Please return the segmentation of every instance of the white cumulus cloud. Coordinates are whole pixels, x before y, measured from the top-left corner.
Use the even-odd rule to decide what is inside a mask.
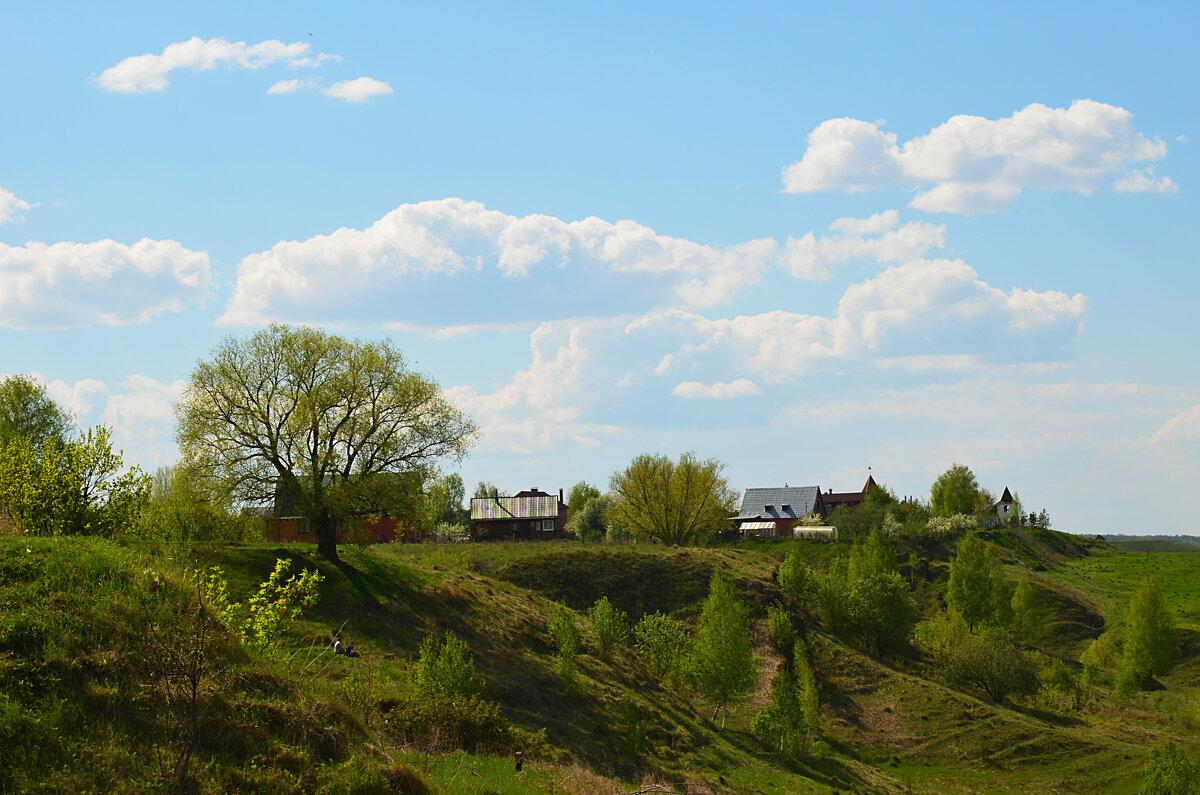
[[[631,220],[612,222],[593,217],[570,222],[546,215],[511,216],[480,204],[452,198],[400,206],[363,230],[344,228],[302,241],[282,241],[269,250],[247,256],[239,264],[235,289],[220,323],[251,326],[270,320],[334,322],[351,317],[358,321],[448,325],[526,320],[536,311],[542,317],[587,314],[598,305],[638,311],[663,302],[706,307],[726,302],[748,285],[756,283],[777,252],[777,242],[766,238],[720,249],[660,234]],[[447,306],[443,295],[453,282],[462,287],[461,299]]]
[[[97,324],[116,325],[144,322],[165,312],[179,312],[188,304],[202,305],[213,289],[208,253],[188,250],[174,240],[152,240],[147,238],[129,246],[108,239],[89,243],[61,242],[49,245],[34,241],[21,246],[0,245],[0,328],[71,328]]]
[[[293,67],[315,67],[328,60],[341,60],[337,55],[324,54],[310,55],[310,44],[303,42],[286,43],[276,40],[268,40],[249,45],[244,42],[232,42],[220,37],[205,40],[197,37],[183,41],[171,43],[159,54],[149,53],[128,57],[102,72],[96,80],[107,91],[122,93],[140,93],[164,90],[169,85],[168,74],[177,69],[209,70],[221,67],[226,68],[257,69],[283,61]]]
[[[671,392],[676,396],[691,399],[731,399],[762,394],[762,390],[753,382],[744,378],[739,378],[727,383],[717,382],[710,385],[694,381],[687,381],[679,383]]]
[[[710,318],[689,311],[673,310],[652,314],[627,327],[627,333],[645,332],[657,337],[669,334],[691,339],[673,354],[675,362],[718,362],[724,367],[759,376],[765,383],[785,382],[803,374],[822,361],[857,358],[889,360],[899,357],[956,357],[959,363],[1007,364],[1011,362],[1062,361],[1081,330],[1090,308],[1086,296],[1055,291],[1039,292],[1017,288],[1007,292],[983,283],[971,267],[959,260],[918,260],[890,267],[871,279],[848,286],[833,316],[801,314],[780,310],[728,318]]]
[[[122,451],[124,464],[128,466],[136,464],[151,472],[157,467],[170,464],[178,458],[178,452],[173,440],[175,424],[174,405],[185,389],[185,381],[162,382],[145,375],[131,374],[113,388],[101,380],[86,378],[71,382],[61,379],[46,379],[41,373],[31,373],[35,379],[46,384],[48,393],[58,403],[72,412],[81,429],[104,423],[113,429],[114,447]]]
[[[35,205],[19,198],[10,191],[0,187],[0,224],[19,219],[19,212],[32,209]]]
[[[814,281],[824,281],[832,277],[838,264],[853,259],[869,259],[881,264],[904,262],[919,258],[931,249],[945,247],[946,226],[919,222],[909,222],[897,228],[898,211],[890,210],[865,219],[851,218],[836,219],[829,227],[837,234],[817,238],[812,231],[799,238],[789,237],[785,245],[782,260],[782,267],[797,278]]]
[[[1052,108],[1036,102],[1000,120],[960,114],[901,145],[895,133],[884,132],[878,123],[846,118],[825,120],[809,134],[807,148],[802,159],[783,168],[784,192],[801,193],[834,190],[856,192],[906,186],[920,190],[909,206],[932,212],[978,213],[1000,211],[1026,189],[1072,190],[1089,195],[1112,176],[1126,172],[1132,164],[1159,160],[1167,155],[1166,145],[1159,139],[1151,140],[1137,130],[1127,109],[1092,100],[1077,100],[1067,108]]]
[[[322,91],[325,95],[352,103],[360,103],[371,97],[392,94],[393,90],[387,82],[368,77],[359,77],[355,79],[335,83]]]
[[[571,328],[565,344],[556,343],[554,325],[546,323],[539,326],[530,336],[532,359],[530,365],[514,373],[510,381],[491,392],[482,393],[469,386],[457,386],[445,390],[445,396],[479,422],[481,430],[480,449],[484,451],[500,451],[524,455],[565,446],[595,447],[600,444],[599,437],[614,432],[612,427],[590,423],[585,420],[579,403],[589,352],[582,344],[582,330],[578,327]]]

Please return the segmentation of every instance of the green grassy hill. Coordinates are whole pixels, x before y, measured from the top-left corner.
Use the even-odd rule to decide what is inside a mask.
[[[1144,572],[1156,572],[1177,615],[1185,653],[1160,690],[1119,709],[1094,691],[1083,711],[1073,714],[985,702],[942,685],[918,657],[894,668],[825,635],[806,615],[796,614],[821,686],[823,739],[815,753],[793,761],[773,755],[749,733],[750,718],[764,702],[778,656],[768,647],[764,610],[779,597],[773,572],[792,542],[695,549],[567,544],[390,545],[344,551],[343,564],[334,567],[304,547],[260,544],[199,548],[182,557],[165,550],[93,540],[0,538],[0,792],[170,791],[167,781],[189,725],[165,688],[167,661],[189,644],[186,570],[218,565],[226,572],[232,597],[244,600],[284,557],[325,575],[320,602],[290,629],[274,659],[249,652],[224,632],[212,636],[209,677],[197,691],[197,735],[189,786],[197,792],[633,792],[650,780],[695,792],[973,792],[977,791],[1136,792],[1149,745],[1165,732],[1179,738],[1195,757],[1198,746],[1196,631],[1200,629],[1200,555],[1131,553],[1050,530],[993,535],[1004,549],[1010,579],[1028,578],[1054,614],[1044,649],[1071,661],[1118,613]],[[581,612],[603,595],[635,619],[656,609],[692,622],[715,570],[725,571],[750,605],[762,670],[752,703],[734,714],[723,732],[700,702],[662,685],[629,649],[604,663],[585,641],[577,688],[567,689],[557,671],[547,627],[551,599]],[[449,630],[468,643],[485,690],[514,728],[502,746],[480,755],[454,752],[432,742],[403,744],[391,729],[391,710],[403,700],[407,670],[425,636]],[[916,593],[927,610],[937,605],[953,544],[924,540],[912,550],[924,561]],[[328,634],[339,627],[363,654],[358,660],[333,657]],[[837,552],[832,545],[800,545],[814,563]],[[519,746],[534,758],[518,776],[509,755]]]

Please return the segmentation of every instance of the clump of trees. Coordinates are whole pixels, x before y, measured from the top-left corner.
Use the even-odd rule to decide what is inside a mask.
[[[1089,645],[1079,659],[1084,667],[1084,679],[1089,682],[1106,681],[1111,676],[1114,697],[1125,701],[1150,684],[1154,676],[1166,673],[1178,649],[1174,621],[1156,579],[1147,576],[1132,595],[1122,621],[1108,629]]]
[[[906,581],[899,573],[894,546],[877,528],[864,541],[855,541],[848,555],[839,556],[822,568],[804,574],[798,559],[786,559],[780,571],[781,586],[790,599],[810,605],[832,632],[845,640],[860,643],[869,653],[882,657],[905,646],[918,618],[918,611]]]
[[[782,754],[804,753],[811,748],[818,732],[820,709],[818,686],[802,640],[795,640],[791,666],[781,665],[772,680],[767,706],[756,714],[752,721],[751,728],[753,734]]]
[[[952,684],[981,691],[994,701],[1000,702],[1013,695],[1031,695],[1039,689],[1038,667],[1034,657],[1020,644],[1032,642],[1041,634],[1041,611],[1034,590],[1024,581],[1010,598],[1008,584],[1002,574],[994,545],[971,533],[963,538],[950,565],[950,576],[946,597],[947,608],[918,627],[917,639],[938,665],[943,675]]]
[[[43,385],[26,376],[9,376],[0,382],[0,519],[15,532],[37,536],[72,534],[111,537],[129,532],[150,496],[150,478],[137,467],[124,468],[121,452],[113,449],[111,430],[103,425],[75,434],[72,416],[52,401]]]

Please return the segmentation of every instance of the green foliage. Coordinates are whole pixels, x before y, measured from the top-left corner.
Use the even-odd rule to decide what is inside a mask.
[[[291,565],[291,559],[276,559],[274,570],[247,602],[244,608],[238,603],[229,603],[227,582],[219,566],[210,568],[200,581],[205,600],[228,627],[236,629],[243,644],[269,656],[274,653],[283,634],[304,609],[316,603],[323,577],[319,572],[306,569],[284,581],[283,579]]]
[[[798,606],[803,605],[808,601],[813,584],[809,570],[798,549],[792,548],[780,564],[777,574],[778,583],[782,592],[789,601]]]
[[[502,716],[499,703],[486,700],[477,695],[461,698],[449,698],[439,695],[417,697],[402,702],[387,712],[383,722],[388,733],[398,743],[409,744],[436,752],[444,752],[459,749],[470,752],[507,752],[513,735],[513,726]]]
[[[1031,695],[1037,691],[1038,681],[1036,665],[1030,655],[1016,646],[1007,630],[994,627],[986,627],[978,632],[971,632],[950,650],[945,669],[946,678],[955,685],[977,688],[997,703],[1012,695]]]
[[[664,455],[639,455],[624,471],[613,474],[609,485],[615,499],[608,512],[615,524],[627,530],[636,538],[680,545],[704,543],[723,527],[734,509],[736,496],[722,475],[725,465],[715,459],[699,460],[693,452],[684,452],[677,464]]]
[[[932,618],[920,623],[916,628],[914,634],[915,640],[930,656],[934,661],[944,665],[948,663],[954,650],[964,642],[970,633],[969,627],[958,611],[952,608],[936,613]]]
[[[591,500],[601,496],[600,490],[596,487],[584,481],[579,481],[568,491],[567,502],[569,513],[582,509],[585,504]]]
[[[600,658],[606,661],[610,659],[613,651],[623,645],[629,632],[626,614],[612,605],[607,596],[603,596],[588,611],[588,626]]]
[[[773,677],[767,705],[754,716],[751,725],[751,731],[759,739],[781,753],[791,753],[805,745],[804,718],[800,691],[787,667],[781,666]]]
[[[462,517],[463,505],[465,497],[465,486],[460,475],[456,473],[432,479],[425,487],[419,519],[419,530],[426,535],[436,533],[440,525],[457,525]]]
[[[1125,677],[1132,678],[1138,688],[1145,686],[1155,674],[1163,674],[1168,670],[1170,661],[1176,652],[1174,623],[1155,577],[1146,577],[1132,596],[1129,607],[1121,667]]]
[[[818,687],[802,642],[797,639],[793,651],[793,671],[781,666],[773,678],[767,706],[755,715],[751,724],[751,730],[754,735],[781,753],[788,755],[809,750],[817,733],[820,711]]]
[[[499,497],[499,490],[496,485],[488,481],[479,481],[476,486],[472,496],[475,499],[495,499]]]
[[[634,627],[635,649],[650,670],[662,679],[677,685],[686,656],[688,640],[682,624],[678,621],[660,612],[645,615]]]
[[[419,481],[443,458],[461,459],[475,438],[476,425],[445,397],[437,382],[408,368],[403,353],[388,340],[369,342],[348,340],[317,329],[275,324],[247,338],[226,337],[206,360],[198,362],[177,408],[177,437],[185,463],[201,472],[233,500],[259,504],[271,503],[281,491],[296,500],[297,509],[313,527],[321,555],[337,560],[337,527],[341,519],[366,507],[383,513],[411,515],[414,508],[411,488],[398,487],[396,473],[407,473]]]
[[[786,655],[791,651],[796,641],[796,632],[788,613],[780,605],[770,605],[767,611],[769,633],[773,644],[777,650]]]
[[[793,666],[795,683],[800,692],[800,704],[806,741],[805,746],[810,748],[819,731],[820,708],[818,684],[802,639],[797,639],[793,649]]]
[[[575,669],[581,644],[581,633],[576,623],[573,611],[561,603],[555,602],[551,604],[548,630],[557,653],[556,657],[560,674],[568,689],[574,686]]]
[[[1040,640],[1044,632],[1044,616],[1042,607],[1032,586],[1027,580],[1022,580],[1017,586],[1010,602],[1012,615],[1013,630],[1018,639],[1028,645],[1036,645]]]
[[[901,648],[911,634],[919,615],[914,601],[903,578],[895,571],[869,573],[852,579],[846,599],[849,617],[862,639],[864,648],[881,658],[891,651]]]
[[[597,495],[589,498],[578,508],[569,509],[567,531],[584,541],[600,541],[605,540],[608,528],[606,522],[606,514],[612,503],[611,498],[604,495]]]
[[[278,559],[274,570],[247,602],[248,615],[240,630],[243,642],[264,653],[273,653],[281,637],[290,623],[298,617],[303,609],[316,603],[319,595],[319,586],[324,576],[315,571],[306,569],[284,581],[285,576],[291,564],[290,559]]]
[[[1182,749],[1169,737],[1164,737],[1151,751],[1150,758],[1142,769],[1145,777],[1139,795],[1197,795],[1200,791],[1200,776]]]
[[[420,698],[438,698],[451,700],[471,697],[480,694],[482,687],[476,675],[473,659],[465,643],[452,632],[447,632],[442,640],[431,634],[424,638],[411,672],[414,691]]]
[[[122,456],[111,448],[111,429],[100,425],[73,440],[36,445],[31,437],[16,436],[0,443],[0,513],[19,532],[30,536],[75,535],[93,535],[111,537],[129,532],[149,497],[151,480],[136,466],[122,473]]]
[[[935,516],[948,517],[957,514],[970,514],[977,509],[980,495],[980,488],[974,475],[967,466],[955,463],[937,478],[931,487],[930,509]]]
[[[15,438],[25,438],[37,450],[48,443],[64,443],[75,424],[70,413],[56,404],[49,396],[45,385],[28,376],[12,375],[0,380],[0,445]]]
[[[723,729],[727,711],[744,701],[757,673],[757,661],[750,646],[747,607],[741,600],[734,586],[719,573],[715,573],[711,580],[709,594],[704,603],[693,639],[689,664],[689,671],[701,697],[714,707],[713,719],[721,712]]]
[[[855,541],[848,558],[843,556],[835,559],[813,577],[815,600],[819,611],[830,630],[847,640],[858,639],[870,653],[882,656],[903,646],[920,616],[907,584],[898,573],[894,548],[881,530],[876,529],[863,541]]]
[[[138,516],[132,533],[141,538],[163,542],[186,549],[196,542],[215,541],[253,540],[261,537],[262,529],[253,518],[234,515],[231,506],[217,501],[198,475],[181,467],[165,467],[159,469],[153,477],[148,504]]]
[[[1077,711],[1082,707],[1084,693],[1079,681],[1072,669],[1056,656],[1048,659],[1040,677],[1042,683],[1038,698],[1045,706],[1053,708],[1065,703],[1068,709]]]
[[[960,541],[955,558],[951,561],[946,603],[960,612],[972,629],[983,626],[1003,626],[1009,622],[1009,602],[1006,583],[1000,570],[994,545],[983,540],[978,535],[967,535]]]

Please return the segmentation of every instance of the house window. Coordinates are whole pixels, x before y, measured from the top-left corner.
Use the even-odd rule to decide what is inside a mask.
[[[302,518],[297,520],[297,530],[298,534],[306,534],[310,533],[308,519]]]
[[[555,529],[555,524],[554,520],[550,519],[544,519],[542,522],[542,532],[553,532]]]

